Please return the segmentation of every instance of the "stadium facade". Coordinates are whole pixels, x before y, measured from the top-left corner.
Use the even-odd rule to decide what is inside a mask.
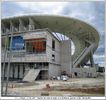
[[[90,25],[82,21],[72,18],[61,16],[39,15],[35,15],[33,16],[25,16],[2,19],[1,23],[2,35],[1,33],[2,44],[2,48],[1,52],[2,56],[1,58],[2,64],[2,77],[7,78],[5,77],[9,77],[9,79],[15,80],[20,79],[24,81],[33,81],[37,79],[49,79],[55,76],[55,77],[59,76],[64,73],[71,77],[97,77],[96,68],[93,58],[93,55],[98,46],[99,40],[99,33]],[[73,55],[72,54],[72,47],[71,42],[72,40],[75,46],[75,51]],[[89,67],[85,68],[87,65],[88,60],[90,62]]]

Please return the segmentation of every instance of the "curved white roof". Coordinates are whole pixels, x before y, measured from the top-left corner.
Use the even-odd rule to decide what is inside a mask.
[[[72,18],[63,16],[59,16],[45,15],[36,15],[32,16],[23,16],[11,18],[5,19],[2,20],[2,22],[7,28],[11,20],[16,27],[19,23],[19,19],[21,19],[23,22],[25,26],[29,23],[29,19],[30,17],[33,21],[36,29],[37,28],[48,28],[53,32],[61,33],[66,35],[67,36],[71,38],[74,43],[75,47],[75,52],[73,56],[74,61],[81,53],[86,46],[85,45],[85,41],[89,41],[90,43],[94,43],[95,45],[94,49],[93,47],[93,52],[95,51],[98,46],[99,40],[99,34],[96,29],[87,23],[84,22],[77,19]],[[86,61],[83,62],[89,61],[88,60],[90,55],[88,54],[85,59]]]

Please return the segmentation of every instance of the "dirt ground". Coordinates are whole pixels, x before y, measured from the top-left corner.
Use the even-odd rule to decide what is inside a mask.
[[[50,80],[46,80],[31,82],[33,83],[24,83],[10,82],[9,84],[8,93],[15,96],[104,96],[105,94],[104,90],[105,84],[105,79],[103,78],[72,78],[67,81]],[[46,85],[48,84],[49,86]]]

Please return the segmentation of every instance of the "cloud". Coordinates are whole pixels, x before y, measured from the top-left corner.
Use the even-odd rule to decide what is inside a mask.
[[[69,2],[3,2],[2,5],[2,17],[7,17],[16,16],[23,15],[38,14],[52,14],[56,15],[60,13],[63,9],[63,7]]]
[[[95,65],[96,64],[99,64],[101,66],[105,66],[105,62],[104,64],[105,60],[105,55],[100,55],[98,54],[93,56],[94,60]]]
[[[33,13],[40,13],[41,15],[41,13],[44,14],[59,14],[62,10],[63,6],[64,6],[68,3],[66,2],[18,2],[17,5],[19,5],[19,6],[24,8],[28,10],[29,8],[29,11],[33,11]],[[26,10],[26,12],[27,12],[27,11]],[[36,12],[36,11],[37,11],[38,12]]]

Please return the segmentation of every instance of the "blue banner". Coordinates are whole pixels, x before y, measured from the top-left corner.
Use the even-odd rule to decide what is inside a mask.
[[[25,45],[25,43],[22,36],[15,36],[14,38],[13,36],[12,43],[12,50],[20,50],[24,49]]]

